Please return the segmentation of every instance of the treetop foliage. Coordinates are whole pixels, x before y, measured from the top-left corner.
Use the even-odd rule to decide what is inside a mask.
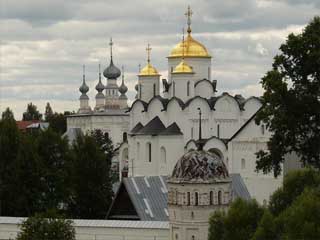
[[[257,170],[261,170],[265,173],[273,171],[275,176],[281,174],[281,164],[284,160],[286,154],[293,152],[297,153],[303,163],[320,169],[320,17],[315,17],[299,35],[290,34],[285,43],[280,46],[280,53],[275,56],[272,68],[262,79],[261,83],[265,91],[263,95],[263,109],[257,114],[256,123],[264,122],[273,134],[268,143],[268,152],[260,151],[257,155]]]

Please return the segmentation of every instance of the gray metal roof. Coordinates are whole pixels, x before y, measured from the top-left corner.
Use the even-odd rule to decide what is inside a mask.
[[[102,227],[123,228],[135,228],[142,229],[140,228],[147,229],[168,229],[169,227],[169,222],[165,221],[137,221],[115,220],[99,220],[77,219],[71,219],[73,222],[73,226],[78,227]],[[13,224],[15,225],[20,224],[28,218],[14,217],[0,217],[0,224]]]
[[[149,221],[168,221],[167,208],[167,194],[166,177],[162,176],[154,176],[150,177],[144,176],[146,177],[136,177],[124,178],[123,182],[133,203],[140,218],[140,220]]]
[[[119,188],[124,187],[128,194],[138,216],[141,221],[168,221],[168,214],[167,197],[168,193],[167,186],[167,176],[142,176],[140,177],[132,177],[124,178],[122,183]],[[251,199],[250,195],[240,174],[230,174],[232,181],[232,186],[234,194],[234,197],[239,197],[245,200]],[[118,195],[117,194],[106,218],[110,217],[109,213],[113,211],[114,203],[121,199],[117,199]]]

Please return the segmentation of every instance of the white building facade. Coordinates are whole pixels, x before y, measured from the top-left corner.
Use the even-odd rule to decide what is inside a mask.
[[[271,133],[262,125],[256,125],[253,118],[263,105],[258,97],[250,97],[246,99],[239,95],[232,96],[228,93],[216,94],[218,81],[212,79],[212,58],[205,46],[193,38],[191,27],[191,11],[187,11],[188,23],[187,36],[173,48],[168,57],[168,79],[160,79],[160,75],[151,62],[149,44],[147,49],[148,55],[146,66],[139,72],[136,88],[136,99],[128,109],[124,80],[119,88],[117,84],[117,79],[121,74],[120,70],[113,64],[112,51],[110,65],[103,73],[107,80],[106,87],[102,84],[100,76],[97,87],[96,106],[91,109],[88,103],[89,99],[86,94],[89,90],[85,83],[85,77],[81,87],[80,108],[78,114],[72,115],[67,119],[68,128],[80,128],[84,131],[88,131],[98,128],[108,132],[114,143],[119,145],[119,169],[130,176],[150,176],[169,175],[172,171],[178,158],[185,153],[195,148],[195,141],[199,134],[199,109],[202,114],[202,136],[205,141],[204,149],[213,150],[219,153],[230,173],[240,173],[246,184],[252,197],[257,199],[261,203],[268,201],[270,195],[282,184],[282,176],[275,178],[271,175],[267,175],[255,172],[256,160],[255,153],[262,149],[266,149]],[[161,83],[163,92],[159,92]]]

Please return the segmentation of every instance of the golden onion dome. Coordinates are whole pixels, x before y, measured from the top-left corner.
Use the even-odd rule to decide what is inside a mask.
[[[148,62],[146,66],[140,71],[139,76],[158,76],[160,75],[156,69],[149,63],[151,62]]]
[[[174,74],[183,73],[193,73],[193,71],[192,67],[190,67],[183,59],[175,68],[172,73]]]
[[[169,56],[169,58],[182,57],[188,57],[207,58],[211,58],[205,46],[199,42],[192,38],[191,34],[188,34],[187,38],[176,45],[172,50]]]

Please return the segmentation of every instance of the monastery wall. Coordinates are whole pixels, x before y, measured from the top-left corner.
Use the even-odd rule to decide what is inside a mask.
[[[139,221],[125,221],[103,220],[74,220],[74,225],[76,233],[76,240],[169,240],[169,222],[155,222],[147,221],[149,222]],[[21,218],[5,217],[0,217],[0,240],[10,240],[15,239],[20,229],[19,224],[25,219]]]

